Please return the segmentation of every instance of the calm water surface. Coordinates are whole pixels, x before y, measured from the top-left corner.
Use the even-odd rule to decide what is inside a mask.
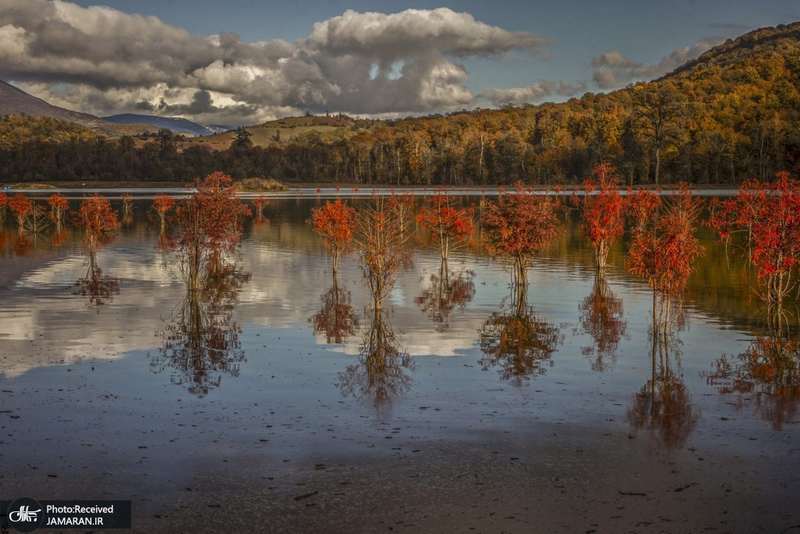
[[[678,330],[657,362],[670,378],[662,404],[648,396],[654,355],[648,338],[652,300],[646,285],[627,274],[621,246],[611,252],[613,265],[603,285],[596,282],[590,248],[570,218],[561,239],[531,270],[525,322],[532,333],[525,350],[509,349],[507,325],[516,318],[507,270],[477,249],[457,252],[443,272],[438,253],[419,245],[390,296],[387,315],[377,322],[370,314],[359,267],[350,257],[343,261],[336,281],[321,241],[304,223],[319,198],[278,198],[265,209],[265,220],[247,222],[238,265],[242,275],[219,290],[216,300],[188,303],[171,256],[157,248],[157,233],[146,217],[149,200],[137,200],[132,220],[97,255],[103,278],[87,280],[88,265],[78,231],[61,238],[20,239],[8,220],[0,237],[0,454],[5,473],[0,478],[6,497],[132,499],[137,520],[150,521],[192,494],[188,506],[214,506],[214,487],[244,492],[256,487],[303,494],[312,474],[339,465],[417,459],[439,447],[494,452],[516,461],[534,463],[544,436],[599,436],[548,442],[548,446],[594,451],[586,466],[599,458],[624,464],[623,454],[697,464],[719,455],[715,469],[729,473],[733,487],[744,472],[759,488],[759,512],[790,523],[796,511],[787,507],[800,492],[794,474],[800,449],[797,361],[781,381],[760,374],[742,358],[765,324],[759,302],[752,300],[741,264],[701,229],[705,251],[686,296]],[[602,441],[602,436],[620,436],[620,446]],[[375,356],[376,343],[388,350]]]

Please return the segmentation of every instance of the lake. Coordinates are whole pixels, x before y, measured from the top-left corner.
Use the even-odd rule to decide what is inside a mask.
[[[800,433],[798,355],[792,352],[779,370],[768,368],[752,354],[764,344],[766,318],[741,260],[703,227],[698,232],[705,250],[692,277],[670,345],[654,351],[650,338],[652,295],[645,283],[626,272],[623,242],[611,250],[611,267],[603,282],[596,281],[591,248],[579,230],[577,211],[564,216],[565,231],[530,271],[524,323],[528,336],[508,343],[515,314],[508,270],[476,246],[453,254],[443,270],[438,253],[418,238],[410,265],[400,274],[379,321],[372,314],[357,260],[344,258],[335,281],[322,241],[306,223],[312,209],[336,193],[274,196],[261,221],[247,220],[235,276],[204,303],[188,300],[173,255],[158,248],[157,228],[146,218],[151,199],[138,192],[132,216],[96,256],[102,275],[91,277],[80,231],[21,240],[8,216],[0,239],[0,477],[4,498],[132,500],[136,532],[192,532],[249,531],[296,532],[454,531],[569,532],[779,531],[800,524]],[[795,335],[797,312],[790,308]]]

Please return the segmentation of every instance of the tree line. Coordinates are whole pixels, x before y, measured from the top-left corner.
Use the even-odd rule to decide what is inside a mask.
[[[89,180],[189,182],[219,170],[237,179],[268,176],[285,182],[414,185],[501,185],[521,182],[527,185],[579,184],[601,160],[614,165],[627,185],[661,184],[683,182],[695,184],[735,184],[749,178],[767,179],[782,171],[800,173],[800,23],[756,31],[716,48],[663,79],[624,88],[608,94],[591,94],[559,104],[526,105],[389,121],[355,122],[345,138],[332,140],[312,130],[285,142],[275,140],[268,146],[255,146],[247,129],[238,130],[231,145],[222,151],[197,143],[185,144],[182,136],[164,129],[144,145],[131,136],[111,140],[74,124],[42,118],[4,116],[0,122],[0,174],[4,181]]]

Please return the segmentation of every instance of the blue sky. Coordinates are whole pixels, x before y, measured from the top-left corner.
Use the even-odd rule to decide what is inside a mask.
[[[589,92],[609,91],[639,80],[655,78],[725,39],[753,29],[800,21],[800,3],[788,0],[767,2],[706,0],[652,1],[497,1],[461,0],[444,3],[341,0],[294,0],[290,2],[175,0],[113,0],[98,3],[86,1],[0,0],[0,77],[58,105],[101,115],[131,111],[184,117],[202,122],[249,124],[305,112],[345,112],[353,115],[387,117],[444,112],[456,109],[563,100]]]

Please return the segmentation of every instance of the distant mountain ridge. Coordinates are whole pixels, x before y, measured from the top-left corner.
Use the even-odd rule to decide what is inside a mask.
[[[38,117],[46,117],[64,120],[77,123],[90,128],[102,128],[110,125],[103,120],[93,115],[73,111],[50,104],[12,85],[0,80],[0,115],[26,115]]]
[[[207,127],[186,119],[170,117],[126,113],[103,117],[103,120],[116,124],[144,124],[160,128],[168,129],[174,132],[189,134],[197,137],[212,135],[226,131],[230,128],[216,126],[214,127]]]

